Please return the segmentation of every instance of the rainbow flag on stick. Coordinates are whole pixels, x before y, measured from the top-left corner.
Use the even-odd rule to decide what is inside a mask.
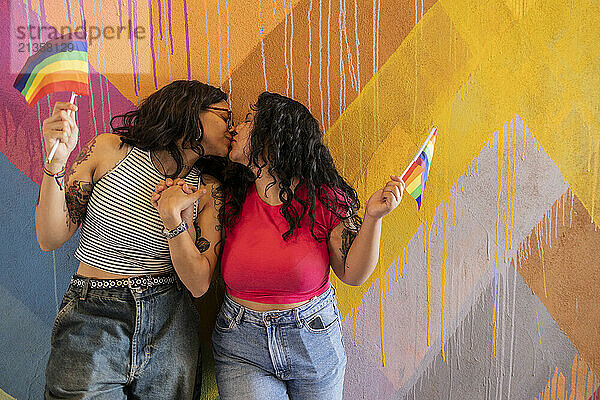
[[[80,95],[89,95],[89,70],[86,36],[82,31],[83,39],[77,38],[77,33],[70,33],[47,42],[35,53],[29,57],[16,79],[13,85],[25,98],[27,102],[31,107],[39,101],[43,96],[54,92],[67,91],[72,91],[70,102],[73,103],[76,93]],[[60,141],[56,141],[51,150],[47,160],[51,162]]]
[[[29,57],[13,85],[25,98],[31,107],[38,102],[40,98],[47,94],[62,91],[69,91],[82,95],[89,95],[89,82],[88,78],[89,72],[87,46],[86,38],[81,39],[77,38],[75,33],[69,33],[57,39],[48,41],[40,50]]]
[[[426,183],[433,155],[435,142],[437,134],[437,128],[433,127],[428,137],[419,151],[411,163],[401,176],[401,178],[405,185],[405,189],[416,200],[419,210],[421,204],[422,196]]]

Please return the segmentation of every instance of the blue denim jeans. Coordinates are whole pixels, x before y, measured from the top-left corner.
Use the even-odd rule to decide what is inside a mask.
[[[286,399],[299,400],[317,400],[341,399],[346,362],[346,356],[342,338],[340,315],[334,300],[334,290],[331,286],[325,293],[312,299],[307,303],[291,310],[281,311],[258,312],[239,305],[226,295],[213,331],[213,347],[217,385],[221,400],[237,399],[252,400]]]
[[[194,387],[201,384],[199,333],[199,317],[188,291],[178,282],[145,288],[116,287],[112,288],[87,288],[70,285],[64,297],[52,329],[50,355],[46,371],[45,399],[193,399]]]

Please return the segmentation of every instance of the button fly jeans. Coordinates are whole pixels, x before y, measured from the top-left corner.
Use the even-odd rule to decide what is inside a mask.
[[[340,314],[334,299],[334,290],[331,286],[327,291],[299,307],[284,311],[257,312],[240,305],[226,295],[213,332],[213,347],[217,384],[221,400],[239,399],[258,400],[281,399],[304,400],[327,400],[341,399],[346,361],[341,331]]]
[[[194,387],[201,384],[199,344],[199,318],[188,291],[178,282],[145,288],[118,287],[108,288],[75,287],[72,283],[65,294],[52,330],[50,355],[46,371],[45,399],[193,399]]]

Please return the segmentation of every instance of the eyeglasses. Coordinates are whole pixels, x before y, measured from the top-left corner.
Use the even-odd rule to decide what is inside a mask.
[[[220,117],[227,125],[228,130],[230,130],[234,128],[233,114],[231,110],[226,108],[214,107],[206,107],[206,109],[210,112],[212,112]],[[223,114],[212,111],[214,110],[219,111],[223,111],[227,112],[227,117],[224,117]]]

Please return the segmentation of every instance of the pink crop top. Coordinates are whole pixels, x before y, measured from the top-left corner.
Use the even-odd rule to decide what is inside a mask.
[[[256,187],[253,183],[249,189],[237,223],[227,231],[222,256],[221,266],[227,292],[233,296],[250,301],[272,304],[287,304],[305,301],[326,291],[330,284],[330,264],[327,240],[317,241],[311,234],[307,212],[303,217],[290,238],[285,241],[282,236],[289,228],[288,223],[280,212],[281,205],[272,206],[263,201],[258,195]],[[328,237],[332,229],[339,223],[339,219],[317,200],[314,209],[315,221],[322,223],[321,227],[315,223],[315,233],[317,237]],[[300,212],[303,208],[294,199],[292,205]]]

